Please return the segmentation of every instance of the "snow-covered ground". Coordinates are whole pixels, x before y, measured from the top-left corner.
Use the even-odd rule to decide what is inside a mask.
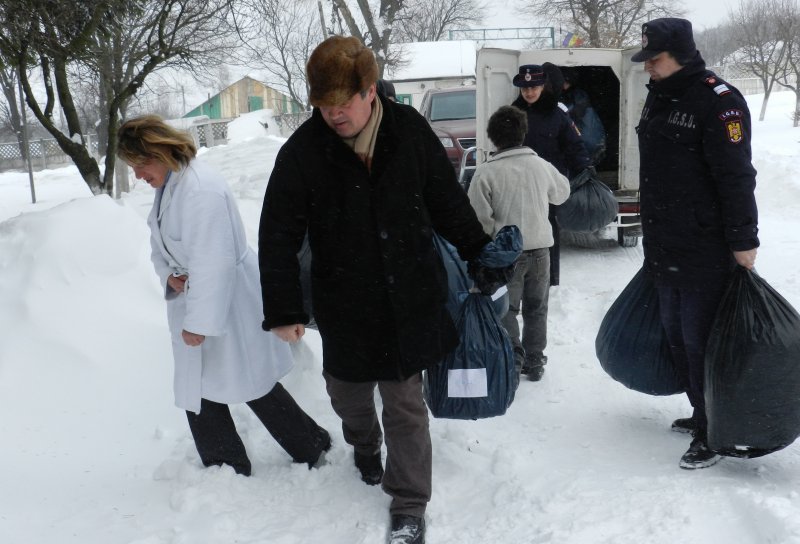
[[[0,541],[4,544],[299,544],[381,544],[386,536],[388,496],[360,482],[320,376],[321,341],[313,330],[295,350],[297,366],[283,382],[307,411],[333,434],[334,444],[325,466],[311,471],[293,464],[244,405],[235,407],[234,416],[253,463],[253,477],[240,477],[228,468],[201,468],[183,413],[172,404],[172,361],[163,300],[149,260],[148,232],[144,220],[154,192],[139,180],[121,202],[91,195],[74,167],[36,173],[37,204],[31,205],[27,173],[0,174]],[[641,248],[563,249],[561,286],[552,290],[547,371],[541,383],[523,382],[506,416],[476,422],[431,420],[434,449],[434,494],[427,513],[429,544],[660,544],[719,542],[738,544],[800,544],[800,445],[754,460],[728,459],[705,471],[682,471],[677,464],[690,439],[668,430],[672,419],[690,414],[685,396],[651,397],[628,390],[605,375],[594,355],[594,338],[603,314],[642,263]],[[762,242],[756,269],[794,305],[800,308],[800,168],[800,129],[791,128],[792,93],[779,93],[772,96],[767,121],[755,124],[754,146]],[[203,151],[203,158],[221,169],[237,195],[251,244],[255,244],[261,200],[280,141],[251,120],[252,129],[233,126],[231,144]],[[751,109],[758,112],[760,96],[751,96]]]

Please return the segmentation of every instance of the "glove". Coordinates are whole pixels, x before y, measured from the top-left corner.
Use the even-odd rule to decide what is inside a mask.
[[[468,274],[473,281],[476,288],[484,295],[491,296],[501,287],[507,284],[513,276],[514,272],[515,264],[501,268],[492,268],[484,266],[475,261],[469,261],[467,268]]]

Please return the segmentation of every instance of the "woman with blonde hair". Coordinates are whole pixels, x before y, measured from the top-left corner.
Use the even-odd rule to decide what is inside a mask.
[[[330,435],[302,410],[278,381],[292,369],[292,358],[289,346],[261,329],[262,309],[257,256],[247,244],[243,225],[234,199],[222,176],[196,157],[196,147],[190,135],[172,127],[157,116],[149,115],[125,121],[118,131],[118,156],[134,170],[135,175],[157,190],[148,222],[151,232],[151,259],[164,290],[175,365],[174,388],[176,405],[186,411],[190,429],[202,462],[206,466],[228,464],[239,474],[250,475],[251,465],[241,439],[237,433],[228,405],[245,402],[295,462],[305,462],[312,468],[331,444]]]

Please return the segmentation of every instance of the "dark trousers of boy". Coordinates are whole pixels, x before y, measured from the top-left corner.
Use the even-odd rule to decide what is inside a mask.
[[[517,260],[513,277],[507,285],[509,300],[509,310],[503,318],[502,323],[508,333],[516,352],[524,351],[526,369],[544,365],[544,352],[547,342],[547,320],[550,280],[550,248],[524,250]],[[520,342],[520,331],[517,317],[521,310],[523,325]]]
[[[706,346],[712,329],[716,312],[728,283],[724,277],[720,281],[708,285],[702,289],[687,289],[664,287],[658,287],[659,305],[660,314],[677,374],[683,379],[687,395],[693,410],[692,418],[696,423],[696,428],[704,434],[707,429],[707,421],[704,394],[704,379]]]
[[[429,429],[428,411],[423,399],[421,373],[402,381],[353,382],[340,380],[323,371],[333,410],[341,417],[344,440],[360,455],[370,456],[380,453],[384,432],[387,452],[382,488],[391,498],[390,514],[423,517],[431,496],[432,466],[432,447]],[[383,406],[382,414],[383,434],[378,420],[374,397],[376,385],[380,394]]]
[[[292,458],[293,462],[315,464],[322,452],[330,448],[330,435],[301,409],[292,397],[281,384],[277,383],[269,393],[259,398],[246,403],[278,443]],[[186,412],[191,432],[202,462],[206,466],[227,464],[234,468],[236,473],[250,476],[251,472],[251,464],[242,441],[236,430],[228,405],[202,399],[200,413]]]

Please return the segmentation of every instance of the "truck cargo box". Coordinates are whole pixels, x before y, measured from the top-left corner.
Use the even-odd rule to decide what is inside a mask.
[[[478,50],[476,64],[476,133],[477,163],[485,162],[493,148],[486,132],[489,116],[501,106],[511,104],[517,97],[520,91],[511,83],[520,65],[552,63],[560,67],[570,67],[580,75],[579,87],[587,93],[606,130],[606,155],[595,165],[601,179],[614,191],[620,206],[619,214],[612,226],[617,228],[617,237],[620,245],[631,246],[636,244],[641,234],[638,191],[639,185],[639,159],[637,135],[635,130],[647,93],[646,84],[649,78],[641,63],[633,63],[630,59],[639,47],[624,49],[565,48],[561,49],[520,50],[485,48]]]

